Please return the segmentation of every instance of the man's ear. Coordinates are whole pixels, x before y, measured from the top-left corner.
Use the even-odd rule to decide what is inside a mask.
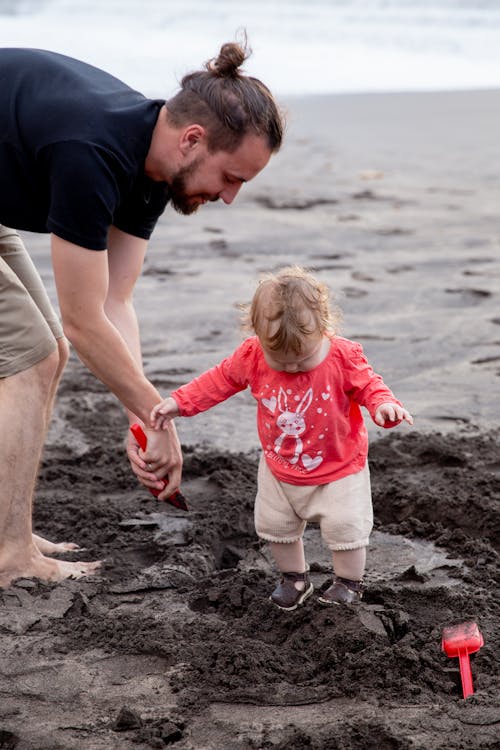
[[[181,133],[179,145],[181,152],[186,156],[200,146],[205,141],[206,135],[206,131],[201,125],[195,124],[191,124],[183,129]]]

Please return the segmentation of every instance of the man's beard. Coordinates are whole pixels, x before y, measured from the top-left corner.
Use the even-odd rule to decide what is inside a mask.
[[[186,192],[186,186],[187,178],[193,175],[203,160],[203,156],[194,161],[188,166],[182,167],[174,176],[169,184],[169,192],[171,204],[175,211],[183,215],[190,215],[195,213],[198,209],[200,204],[195,202],[190,202],[190,197]]]

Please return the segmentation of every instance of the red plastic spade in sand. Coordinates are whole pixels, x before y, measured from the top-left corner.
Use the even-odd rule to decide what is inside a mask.
[[[444,628],[442,634],[442,649],[448,657],[458,657],[459,661],[461,679],[464,699],[474,693],[470,663],[469,654],[476,652],[483,646],[484,642],[483,637],[478,628],[478,625],[474,622],[466,622],[461,624]]]
[[[165,500],[176,507],[186,511],[189,509],[185,498],[180,490],[177,490]],[[129,428],[136,439],[141,449],[145,451],[147,447],[147,438],[142,428],[139,424],[135,423]],[[159,490],[155,488],[149,488],[149,490],[156,498],[161,493],[168,482],[166,478],[159,480],[163,482],[163,488]]]

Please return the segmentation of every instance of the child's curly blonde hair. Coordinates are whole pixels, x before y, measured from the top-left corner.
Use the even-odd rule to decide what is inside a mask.
[[[310,272],[300,266],[294,265],[283,268],[276,274],[269,273],[262,278],[249,305],[243,308],[245,313],[243,323],[245,328],[254,331],[263,346],[270,351],[292,352],[297,355],[301,353],[306,338],[317,335],[319,337],[326,333],[335,334],[341,321],[340,309],[330,304],[330,290],[326,284],[317,280]]]

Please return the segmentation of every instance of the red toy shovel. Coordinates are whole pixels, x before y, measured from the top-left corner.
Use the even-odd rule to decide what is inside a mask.
[[[180,490],[177,490],[165,500],[180,509],[187,511],[188,507],[185,497]],[[141,449],[145,451],[147,447],[147,438],[142,428],[139,424],[135,423],[129,428],[136,439]],[[156,497],[162,492],[162,489],[166,486],[167,482],[166,477],[159,481],[163,481],[163,488],[159,490],[154,488],[149,488],[150,492]]]
[[[476,652],[483,646],[484,642],[483,637],[478,628],[476,622],[466,622],[461,624],[444,628],[442,634],[442,649],[448,657],[459,657],[460,672],[464,699],[474,693],[470,663],[469,654]]]

